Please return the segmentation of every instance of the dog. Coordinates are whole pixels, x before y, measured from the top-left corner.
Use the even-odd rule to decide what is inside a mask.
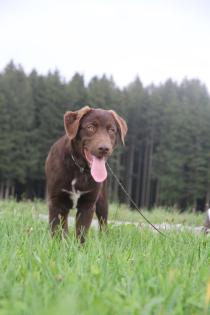
[[[77,208],[76,219],[76,236],[82,244],[85,240],[85,236],[90,226],[95,210],[101,231],[107,224],[108,210],[107,187],[107,178],[106,161],[111,155],[119,140],[124,144],[124,139],[127,132],[127,125],[124,119],[113,110],[95,109],[86,106],[77,111],[69,111],[64,114],[64,125],[66,134],[57,141],[50,149],[45,165],[49,214],[49,222],[52,234],[53,236],[60,225],[65,236],[68,232],[68,213],[71,208]]]

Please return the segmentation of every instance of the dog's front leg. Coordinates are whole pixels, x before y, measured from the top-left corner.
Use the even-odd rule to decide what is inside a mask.
[[[64,236],[65,237],[68,233],[68,215],[69,211],[68,207],[58,201],[50,200],[49,203],[49,222],[52,235],[53,236],[55,235],[58,230],[59,232],[59,227],[61,227],[62,231],[62,236]]]
[[[79,239],[81,243],[84,243],[85,239],[85,236],[91,224],[93,216],[95,209],[95,202],[92,202],[82,201],[78,203],[78,210],[76,216],[76,235],[78,239]]]
[[[102,188],[97,201],[96,204],[96,214],[98,219],[100,230],[101,231],[105,230],[107,226],[108,210],[108,203],[107,182],[106,180],[103,184]]]

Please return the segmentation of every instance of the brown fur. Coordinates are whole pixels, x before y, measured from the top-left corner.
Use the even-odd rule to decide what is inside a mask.
[[[66,134],[55,143],[51,148],[47,158],[45,168],[46,172],[49,214],[49,222],[53,235],[60,224],[65,235],[68,231],[68,216],[69,210],[73,207],[72,194],[72,190],[83,192],[77,203],[76,226],[76,235],[83,243],[85,235],[89,228],[95,210],[99,221],[100,228],[106,226],[108,213],[107,186],[107,179],[102,183],[95,182],[90,173],[89,165],[84,154],[84,148],[97,157],[108,159],[116,145],[118,137],[124,144],[124,138],[127,132],[127,126],[125,121],[117,114],[110,110],[94,109],[87,106],[76,112],[67,112],[64,116],[64,123]]]

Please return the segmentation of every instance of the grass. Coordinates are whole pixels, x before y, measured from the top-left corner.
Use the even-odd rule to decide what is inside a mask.
[[[144,214],[148,219],[154,223],[163,223],[179,224],[190,225],[194,226],[203,225],[204,221],[204,214],[200,212],[196,214],[188,211],[181,213],[177,209],[173,208],[158,208],[151,210],[153,211],[142,210]],[[144,219],[140,215],[137,211],[129,211],[126,205],[122,205],[112,204],[110,207],[110,211],[109,220],[118,220],[136,222],[141,222],[145,223]]]
[[[37,214],[47,209],[41,202],[32,203],[28,202],[18,204],[14,201],[0,202],[0,315],[12,314],[17,315],[75,315],[79,314],[84,315],[113,315],[188,314],[209,314],[210,308],[210,293],[207,288],[210,283],[210,239],[202,234],[194,234],[190,232],[167,232],[168,238],[164,238],[146,228],[142,229],[130,226],[109,227],[108,231],[102,234],[92,229],[84,246],[80,246],[75,239],[73,228],[71,228],[68,239],[62,242],[57,239],[51,239],[46,222],[38,221]],[[200,222],[196,215],[189,214],[184,215],[172,214],[187,223],[196,222]],[[161,220],[164,212],[162,208],[159,212],[151,214],[151,218],[157,216],[157,221]],[[122,210],[124,219],[128,220],[128,214],[125,209]],[[112,206],[111,213],[114,218],[116,207]],[[136,214],[131,213],[132,220]],[[166,217],[169,212],[165,212]]]
[[[205,218],[205,214],[199,212],[195,214],[189,211],[181,213],[177,209],[173,208],[157,208],[151,211],[143,210],[144,215],[153,223],[161,223],[182,224],[186,225],[199,226],[203,225]],[[4,211],[12,210],[19,211],[26,211],[31,208],[35,214],[48,214],[47,205],[44,201],[35,200],[34,202],[28,201],[17,203],[12,199],[8,201],[0,200],[0,213]],[[117,220],[135,222],[140,222],[145,223],[144,219],[140,215],[137,211],[130,211],[126,205],[112,204],[109,207],[109,220]],[[70,212],[70,216],[75,216],[76,212],[75,209]]]

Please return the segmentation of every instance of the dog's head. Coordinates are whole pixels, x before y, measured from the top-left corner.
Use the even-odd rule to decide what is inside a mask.
[[[108,158],[112,153],[119,139],[124,145],[124,139],[127,132],[127,125],[123,118],[120,117],[116,112],[111,110],[95,109],[86,106],[79,110],[74,112],[69,111],[64,114],[64,124],[67,135],[72,142],[76,143],[78,149],[80,153],[90,166],[92,175],[95,181],[100,182],[104,181],[107,175],[105,163]]]

